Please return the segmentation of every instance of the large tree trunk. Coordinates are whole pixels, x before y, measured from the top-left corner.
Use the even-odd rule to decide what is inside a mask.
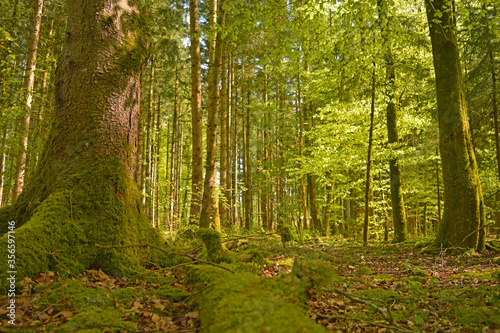
[[[485,234],[484,228],[485,216],[483,199],[476,160],[472,144],[463,87],[463,82],[459,56],[459,51],[455,34],[451,3],[445,0],[426,0],[426,8],[432,45],[435,72],[440,144],[444,190],[444,207],[443,218],[436,237],[436,245],[451,246],[464,246],[478,250],[483,250]]]
[[[0,211],[1,231],[6,232],[6,221],[16,221],[16,277],[30,276],[49,269],[63,269],[76,274],[88,268],[99,268],[111,274],[120,275],[129,273],[128,268],[138,268],[140,255],[146,255],[154,262],[157,258],[133,248],[116,250],[102,248],[96,245],[160,244],[159,237],[148,223],[141,209],[139,190],[133,179],[136,150],[140,93],[140,76],[148,51],[148,42],[138,7],[128,1],[92,0],[75,0],[69,2],[67,28],[63,54],[60,58],[56,74],[55,109],[54,121],[36,172],[14,204]],[[6,287],[7,260],[1,262],[1,290]],[[0,239],[1,247],[7,248],[7,234]]]
[[[192,126],[192,162],[191,167],[192,189],[190,213],[190,224],[198,224],[201,209],[203,172],[202,130],[202,111],[201,106],[202,102],[201,95],[201,57],[200,52],[199,29],[198,6],[198,0],[190,0],[190,26],[191,46],[190,50],[191,54],[191,104]]]

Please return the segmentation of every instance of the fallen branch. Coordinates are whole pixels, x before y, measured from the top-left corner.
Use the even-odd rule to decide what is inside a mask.
[[[278,232],[274,232],[274,233],[263,234],[259,234],[244,236],[233,238],[225,240],[222,240],[222,243],[224,243],[236,240],[250,238],[261,237],[265,236],[269,236],[279,234]]]
[[[471,236],[476,233],[480,231],[480,230],[485,228],[489,226],[495,224],[493,223],[489,223],[487,224],[486,224],[474,231],[467,235],[461,242],[458,246],[459,247]]]
[[[136,245],[106,246],[98,244],[96,244],[97,247],[104,248],[134,248],[132,247],[140,248],[149,247],[158,250],[167,254],[172,255],[184,256],[189,258],[197,262],[198,262],[214,266],[228,271],[234,274],[236,274],[236,272],[228,268],[214,263],[209,261],[202,260],[197,258],[193,255],[175,252],[170,252],[164,249],[154,245],[148,244]]]
[[[391,324],[385,324],[380,322],[361,319],[361,318],[350,317],[337,315],[325,315],[320,313],[314,312],[317,316],[326,319],[342,319],[348,321],[350,320],[358,322],[365,325],[380,327],[401,332],[407,333],[414,332],[401,327],[395,326]]]
[[[341,291],[335,288],[331,289],[325,288],[321,288],[326,291],[335,293],[343,296],[348,298],[353,301],[370,307],[376,311],[379,312],[383,319],[389,323],[394,328],[401,332],[413,332],[406,329],[395,322],[391,314],[389,309],[386,311],[373,303],[361,298],[352,295]]]

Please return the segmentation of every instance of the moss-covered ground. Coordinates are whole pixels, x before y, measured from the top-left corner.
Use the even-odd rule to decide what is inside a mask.
[[[500,328],[500,267],[493,262],[498,253],[486,251],[480,254],[423,253],[414,241],[401,244],[375,243],[363,248],[362,244],[337,238],[319,238],[308,244],[290,242],[283,248],[279,234],[246,237],[222,237],[225,246],[218,248],[217,256],[227,258],[216,263],[210,249],[205,249],[201,239],[180,239],[175,242],[184,247],[176,250],[190,260],[180,261],[172,267],[160,269],[151,262],[147,263],[152,269],[137,273],[135,278],[120,278],[108,275],[99,270],[89,270],[80,275],[71,277],[49,271],[22,281],[23,288],[17,294],[16,327],[10,326],[6,317],[8,297],[0,298],[1,331],[30,332],[260,332],[318,332],[322,331],[349,332],[498,332]]]

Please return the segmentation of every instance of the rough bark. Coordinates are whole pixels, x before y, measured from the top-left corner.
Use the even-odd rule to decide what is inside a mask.
[[[138,4],[132,1],[88,0],[77,0],[69,2],[66,38],[56,74],[54,121],[35,174],[13,205],[0,210],[1,231],[6,232],[6,221],[15,221],[17,277],[31,276],[49,269],[60,269],[77,274],[88,268],[101,269],[109,274],[122,275],[131,273],[130,269],[138,269],[140,256],[158,263],[156,255],[137,248],[115,250],[102,248],[96,245],[161,244],[159,236],[148,223],[141,209],[139,190],[133,180],[140,94],[140,76],[148,51],[148,42]],[[7,261],[2,261],[1,266],[1,290],[6,287]],[[1,247],[7,248],[7,234],[0,239]]]
[[[484,204],[476,160],[472,144],[464,92],[462,73],[451,5],[447,0],[426,0],[426,9],[432,46],[434,66],[436,75],[436,87],[439,128],[440,148],[444,189],[444,207],[443,218],[436,237],[435,245],[469,247],[480,251],[484,249],[484,242],[485,234],[483,226],[485,221]]]
[[[198,224],[201,209],[203,173],[202,129],[201,88],[201,62],[199,34],[198,0],[190,0],[190,33],[191,45],[190,49],[191,57],[191,106],[192,128],[192,155],[191,172],[192,184],[191,191],[190,224]]]

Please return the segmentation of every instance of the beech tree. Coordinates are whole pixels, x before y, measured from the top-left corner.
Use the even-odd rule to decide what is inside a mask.
[[[440,151],[442,162],[442,171],[444,187],[444,208],[443,217],[435,241],[436,245],[451,246],[466,246],[480,251],[484,249],[485,233],[484,227],[485,217],[483,197],[478,173],[478,169],[472,143],[467,112],[459,53],[455,30],[456,26],[453,8],[450,0],[426,0],[426,10],[428,19],[436,77],[437,110],[439,123]]]
[[[77,0],[69,2],[66,37],[56,73],[55,104],[54,120],[36,171],[15,202],[0,211],[3,232],[7,232],[7,221],[16,221],[16,255],[18,276],[25,276],[55,268],[75,274],[92,267],[117,275],[127,274],[127,268],[139,266],[139,257],[146,255],[146,251],[130,248],[117,250],[103,248],[98,245],[160,244],[159,238],[147,221],[143,213],[138,188],[133,179],[137,139],[140,92],[140,78],[148,52],[148,39],[140,4],[131,0],[115,1],[103,0]],[[7,249],[7,234],[0,239],[1,246]],[[5,260],[2,264],[2,275],[8,271]],[[2,277],[2,287],[7,282]],[[153,252],[147,258],[155,257]]]

